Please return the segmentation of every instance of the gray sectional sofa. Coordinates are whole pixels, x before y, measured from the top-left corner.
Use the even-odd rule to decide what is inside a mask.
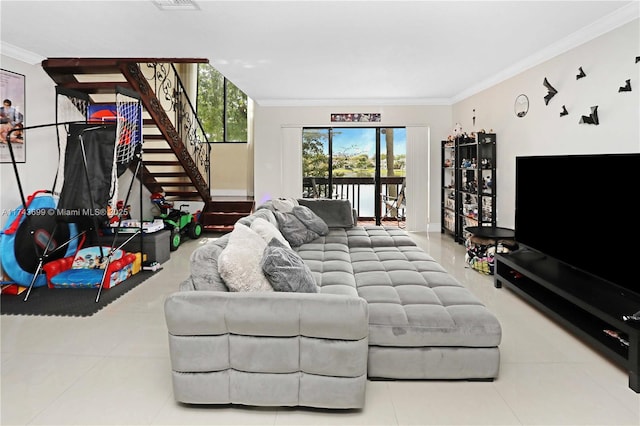
[[[177,401],[196,404],[238,404],[268,406],[304,406],[341,409],[364,407],[366,379],[446,379],[493,380],[499,373],[501,328],[497,319],[473,294],[448,273],[428,254],[418,247],[404,230],[392,227],[354,225],[351,206],[345,200],[296,200],[328,225],[324,234],[293,248],[316,283],[318,292],[231,291],[218,272],[220,255],[233,239],[233,232],[194,250],[191,259],[191,274],[165,302],[165,313],[169,336],[174,396]],[[237,226],[251,228],[258,217],[283,230],[283,214],[278,209],[278,203],[268,202],[250,216],[240,220]]]

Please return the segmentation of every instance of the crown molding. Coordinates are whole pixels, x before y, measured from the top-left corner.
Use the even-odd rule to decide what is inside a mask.
[[[451,98],[452,103],[457,103],[484,90],[494,86],[531,68],[581,45],[630,22],[640,18],[640,2],[634,1],[625,6],[584,27],[531,56],[515,64],[492,77],[481,82],[463,91]]]
[[[0,52],[1,54],[12,58],[29,64],[34,65],[41,63],[46,58],[42,56],[10,44],[0,40]]]

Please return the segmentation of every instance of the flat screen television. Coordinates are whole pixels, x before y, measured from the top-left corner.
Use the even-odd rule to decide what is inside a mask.
[[[569,155],[545,156],[526,156],[516,157],[515,232],[515,240],[521,245],[556,259],[578,269],[619,286],[622,292],[629,291],[640,296],[640,211],[635,207],[640,197],[640,153],[623,154]]]

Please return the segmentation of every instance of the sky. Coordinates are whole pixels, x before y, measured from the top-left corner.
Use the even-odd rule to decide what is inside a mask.
[[[342,152],[354,146],[358,147],[359,152],[364,152],[371,157],[375,155],[375,128],[340,128],[334,129],[333,142],[333,153]],[[406,154],[406,129],[397,127],[394,131],[394,155]],[[352,149],[347,153],[355,153]],[[383,143],[385,139],[382,137],[381,142]],[[382,145],[383,152],[384,154],[384,145]]]

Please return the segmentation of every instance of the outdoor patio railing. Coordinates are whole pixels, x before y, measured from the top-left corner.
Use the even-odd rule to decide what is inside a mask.
[[[334,177],[330,186],[328,177],[305,177],[303,180],[303,198],[323,198],[346,199],[350,201],[352,205],[356,210],[359,219],[373,219],[375,208],[375,202],[380,202],[382,205],[382,217],[386,216],[389,212],[387,206],[381,201],[383,197],[379,194],[375,195],[375,181],[373,177]],[[395,176],[391,177],[381,177],[381,194],[389,197],[393,197],[401,191],[405,178],[401,176]]]

